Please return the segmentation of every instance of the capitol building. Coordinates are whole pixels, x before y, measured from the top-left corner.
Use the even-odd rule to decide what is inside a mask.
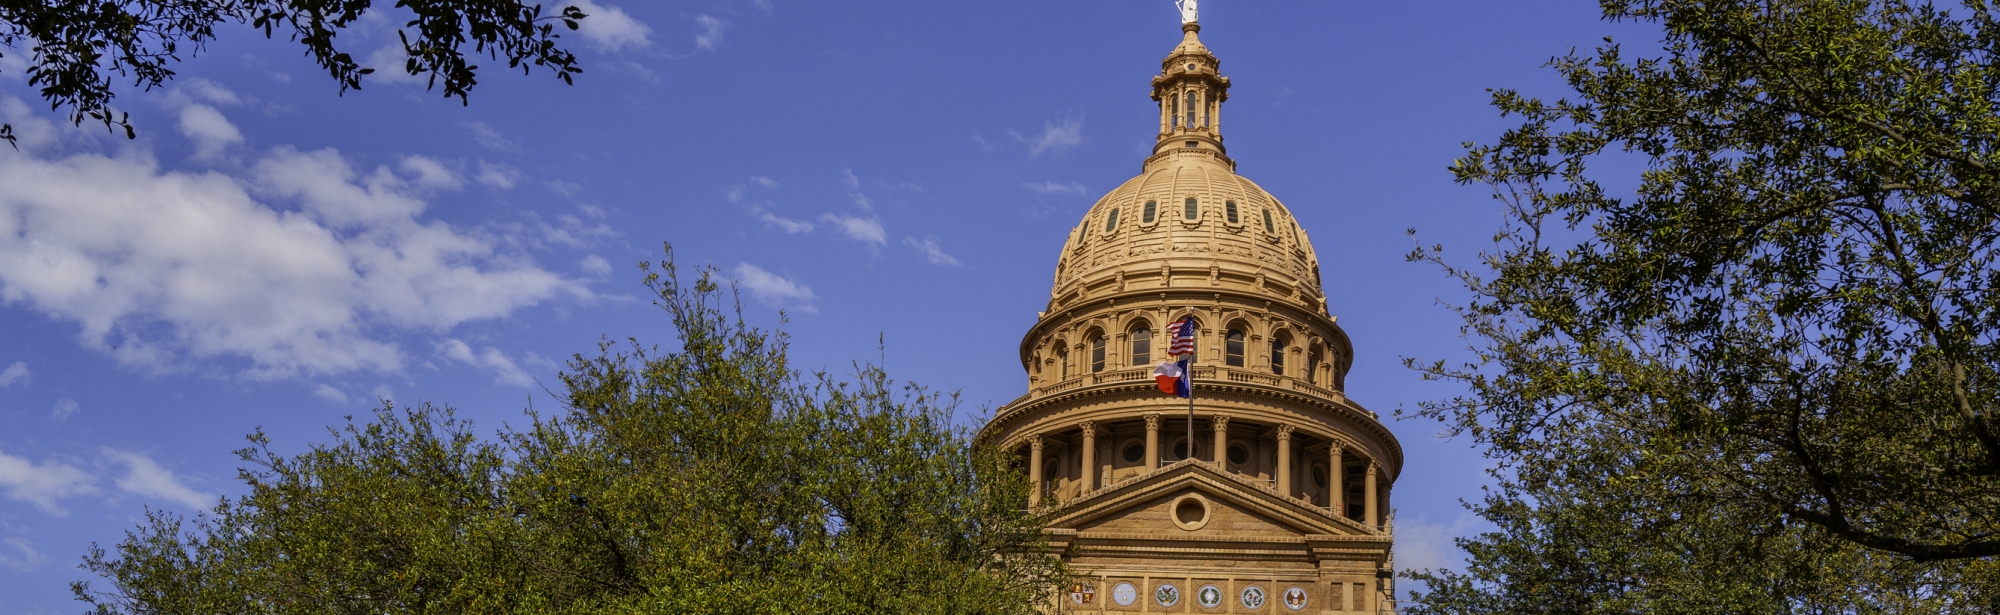
[[[1159,113],[1158,141],[1139,174],[1098,200],[1073,230],[1058,257],[1048,307],[1020,341],[1019,354],[1028,376],[1028,393],[998,409],[979,437],[1016,453],[1035,488],[1026,504],[1045,520],[1049,545],[1081,578],[1061,592],[1054,609],[1066,613],[1385,613],[1391,611],[1393,526],[1388,514],[1391,489],[1403,465],[1403,449],[1377,415],[1343,394],[1354,348],[1332,315],[1309,235],[1280,200],[1236,172],[1221,129],[1230,86],[1191,15],[1151,86]],[[1191,316],[1197,325],[1191,401],[1160,392],[1152,368],[1168,359],[1169,325]]]

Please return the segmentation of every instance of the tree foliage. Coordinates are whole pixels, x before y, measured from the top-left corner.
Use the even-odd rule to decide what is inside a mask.
[[[193,58],[216,36],[217,26],[247,25],[271,38],[282,34],[298,44],[338,85],[340,92],[358,88],[375,68],[361,66],[339,45],[338,36],[374,8],[373,0],[0,0],[0,54],[26,47],[31,56],[26,79],[54,109],[67,109],[73,123],[92,121],[122,129],[129,138],[137,135],[126,113],[114,111],[111,105],[121,81],[146,91],[162,86],[176,74],[171,66],[185,55]],[[402,69],[411,75],[428,77],[430,86],[465,103],[476,82],[480,54],[526,73],[543,66],[567,84],[581,71],[573,53],[558,45],[557,21],[573,31],[586,15],[574,5],[546,15],[541,5],[524,4],[519,0],[399,0],[394,6],[410,18],[397,32],[408,59]],[[0,140],[15,141],[10,126],[0,125]]]
[[[800,375],[787,363],[785,337],[754,330],[726,312],[711,270],[684,286],[669,261],[645,277],[679,330],[679,351],[604,342],[595,356],[575,356],[562,376],[568,408],[558,416],[529,415],[529,426],[486,440],[446,407],[381,408],[372,421],[336,431],[334,441],[291,456],[275,452],[261,433],[241,452],[248,493],[192,520],[155,512],[110,553],[94,549],[84,564],[110,582],[109,591],[78,583],[74,592],[101,613],[1024,613],[1048,601],[1062,569],[1040,546],[1039,526],[1022,509],[1028,487],[1002,451],[972,446],[970,433],[952,425],[954,397],[892,382],[879,367],[861,366],[852,380]]]
[[[2000,603],[2000,275],[1994,264],[2000,231],[2000,26],[1986,1],[1951,7],[1883,0],[1603,0],[1606,19],[1643,21],[1662,29],[1661,57],[1631,58],[1615,42],[1551,61],[1577,95],[1550,103],[1506,89],[1494,92],[1495,107],[1523,122],[1491,144],[1475,144],[1451,169],[1459,182],[1491,185],[1509,220],[1477,269],[1452,268],[1436,245],[1411,254],[1444,266],[1473,292],[1461,311],[1477,362],[1420,365],[1428,376],[1463,382],[1470,393],[1421,408],[1489,449],[1500,485],[1474,508],[1498,529],[1466,541],[1470,570],[1415,575],[1432,583],[1423,612],[1734,612],[1992,612]],[[1601,181],[1637,187],[1621,197]]]

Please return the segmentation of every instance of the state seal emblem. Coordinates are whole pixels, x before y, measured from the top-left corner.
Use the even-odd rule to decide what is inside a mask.
[[[1072,589],[1070,593],[1070,597],[1075,604],[1082,605],[1089,605],[1095,597],[1095,589],[1089,582],[1078,582]]]
[[[1286,590],[1282,597],[1283,604],[1288,608],[1295,611],[1304,609],[1307,605],[1308,601],[1308,597],[1307,593],[1304,589],[1297,587],[1293,587]]]
[[[1252,586],[1244,589],[1240,596],[1241,603],[1247,609],[1255,610],[1261,608],[1265,603],[1267,598],[1265,592],[1259,587]]]
[[[1134,585],[1128,582],[1121,582],[1114,587],[1113,594],[1113,598],[1116,603],[1121,606],[1129,606],[1136,602],[1137,593]]]
[[[1180,592],[1176,586],[1172,584],[1162,584],[1155,590],[1155,599],[1161,605],[1167,607],[1172,607],[1178,604],[1181,598]]]
[[[1219,607],[1223,599],[1223,594],[1217,586],[1213,585],[1205,585],[1198,590],[1197,597],[1197,603],[1204,608],[1215,608]]]

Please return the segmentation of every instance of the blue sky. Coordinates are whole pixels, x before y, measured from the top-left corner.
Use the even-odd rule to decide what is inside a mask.
[[[753,319],[770,326],[785,309],[798,365],[842,371],[854,360],[882,360],[896,378],[963,392],[965,421],[1024,392],[1016,345],[1046,301],[1057,249],[1091,202],[1138,171],[1155,129],[1147,82],[1180,35],[1169,0],[1005,3],[592,0],[585,29],[568,38],[587,68],[576,85],[489,69],[466,107],[386,71],[344,97],[291,45],[230,27],[164,91],[126,93],[118,101],[142,131],[138,141],[65,124],[23,83],[19,50],[0,50],[0,115],[22,135],[20,152],[0,148],[0,613],[76,612],[65,587],[90,543],[114,544],[148,506],[188,514],[239,490],[232,451],[261,426],[279,450],[298,450],[381,398],[449,404],[488,429],[558,403],[546,393],[564,357],[592,350],[600,336],[671,342],[668,323],[645,298],[634,265],[673,243],[683,264],[710,264],[739,282]],[[1240,171],[1286,201],[1314,237],[1334,313],[1356,344],[1348,394],[1386,416],[1456,390],[1417,379],[1401,358],[1464,360],[1455,318],[1438,302],[1464,295],[1433,267],[1403,262],[1407,227],[1468,260],[1500,221],[1484,188],[1454,186],[1445,168],[1464,142],[1492,140],[1508,124],[1486,105],[1489,86],[1560,97],[1548,58],[1612,35],[1648,41],[1646,28],[1601,22],[1594,2],[1210,2],[1203,3],[1203,38],[1233,80],[1226,132]],[[1401,566],[1452,565],[1450,538],[1479,528],[1456,501],[1478,496],[1485,460],[1464,441],[1440,440],[1434,422],[1393,422],[1409,457],[1396,492]],[[349,51],[387,69],[397,17],[382,13],[341,38]]]

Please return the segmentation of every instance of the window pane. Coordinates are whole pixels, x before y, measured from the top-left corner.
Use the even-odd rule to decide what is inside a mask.
[[[1266,232],[1275,234],[1275,228],[1273,219],[1268,209],[1263,212],[1263,221]]]
[[[1102,336],[1092,339],[1092,372],[1100,372],[1104,369],[1106,349],[1106,341]]]
[[[1274,374],[1283,375],[1284,373],[1285,354],[1287,345],[1286,341],[1279,339],[1274,339],[1271,344],[1271,367]]]
[[[1132,332],[1132,365],[1145,365],[1150,363],[1151,333],[1148,328],[1140,328]]]
[[[1225,345],[1226,364],[1233,367],[1242,367],[1244,363],[1244,334],[1238,330],[1231,329],[1227,333]]]
[[[1227,222],[1231,224],[1235,224],[1239,222],[1237,206],[1233,201],[1226,201],[1225,205]]]
[[[1184,218],[1190,220],[1198,219],[1199,213],[1198,201],[1194,198],[1187,198],[1184,203]]]
[[[1145,203],[1142,216],[1142,222],[1148,224],[1154,222],[1156,213],[1156,201],[1149,201]]]
[[[1105,230],[1106,234],[1115,231],[1117,224],[1119,211],[1115,208],[1109,212],[1106,221]]]

